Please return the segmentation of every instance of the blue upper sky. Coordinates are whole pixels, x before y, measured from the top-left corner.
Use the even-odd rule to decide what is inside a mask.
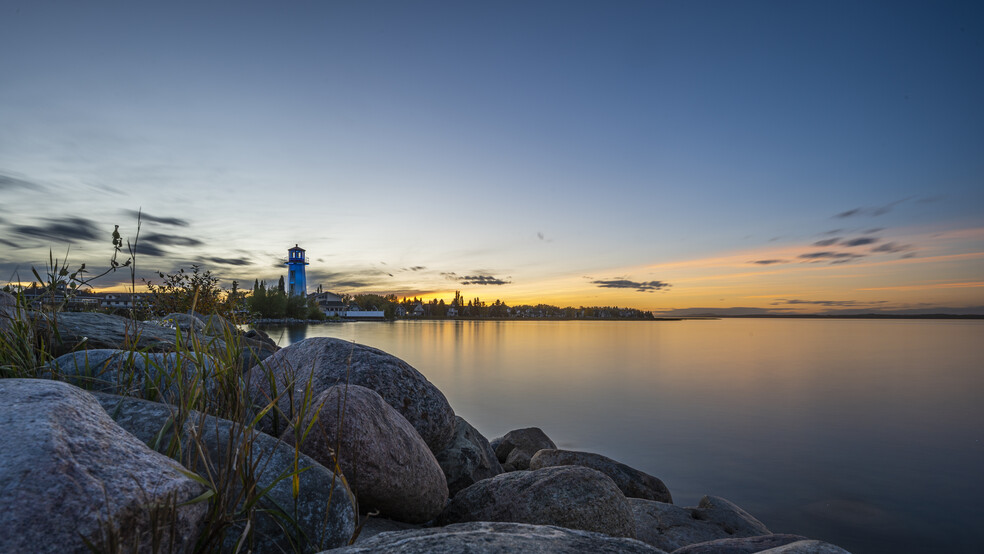
[[[464,296],[518,301],[555,298],[556,303],[631,305],[644,308],[778,306],[766,297],[849,306],[908,308],[932,304],[961,307],[984,305],[984,263],[984,8],[978,2],[389,2],[229,3],[13,2],[0,10],[0,280],[27,278],[29,269],[72,244],[71,260],[104,266],[113,225],[134,236],[134,210],[143,209],[140,268],[148,272],[202,263],[228,280],[276,279],[287,248],[299,243],[312,257],[309,282],[332,290],[440,294],[462,288]],[[818,277],[804,286],[806,269]]]

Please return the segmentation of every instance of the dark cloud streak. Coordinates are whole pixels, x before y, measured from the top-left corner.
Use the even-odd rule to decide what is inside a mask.
[[[130,215],[136,218],[139,213],[141,220],[168,225],[186,227],[189,225],[189,221],[180,218],[164,217],[160,217],[151,215],[146,212],[138,212],[137,210],[122,210],[125,214]]]
[[[915,248],[911,245],[901,244],[894,242],[888,242],[872,248],[871,252],[876,253],[896,253],[911,252]]]
[[[37,226],[27,225],[19,225],[11,227],[11,233],[24,237],[39,239],[50,239],[70,243],[82,241],[94,241],[99,239],[101,234],[96,231],[98,227],[93,221],[79,217],[69,217],[61,219],[45,219],[45,224]],[[108,244],[112,233],[106,231],[105,236]]]
[[[590,283],[602,288],[634,289],[638,292],[652,292],[668,289],[671,285],[661,281],[637,282],[622,278],[618,278],[607,280],[594,280]]]
[[[880,216],[889,213],[896,206],[911,199],[909,197],[904,199],[898,200],[882,206],[870,207],[859,207],[836,214],[834,217],[841,219],[857,216]]]
[[[858,238],[845,241],[841,244],[848,247],[854,247],[872,244],[876,242],[881,239],[873,237],[862,237]]]
[[[229,258],[213,257],[204,258],[206,261],[210,261],[214,263],[222,265],[241,266],[247,266],[252,264],[251,260],[244,258]]]
[[[148,233],[140,237],[140,242],[149,242],[164,246],[181,246],[185,247],[200,246],[204,244],[203,241],[190,237],[166,234]]]
[[[453,272],[446,272],[441,274],[447,279],[458,282],[463,285],[501,285],[510,284],[511,281],[498,278],[492,275],[476,275],[460,276]]]
[[[842,307],[863,306],[887,303],[884,301],[862,302],[854,300],[810,300],[788,299],[778,299],[770,305],[818,305],[832,307]]]
[[[31,190],[45,190],[44,186],[38,183],[18,178],[5,174],[0,174],[0,191],[11,190],[21,188]]]

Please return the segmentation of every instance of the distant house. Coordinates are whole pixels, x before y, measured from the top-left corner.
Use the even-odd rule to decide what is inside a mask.
[[[406,317],[407,313],[407,312],[406,308],[402,305],[397,305],[394,311],[396,317]]]
[[[414,308],[413,311],[414,316],[420,317],[424,315],[425,311],[423,306],[421,302],[418,302]]]
[[[350,308],[342,314],[342,317],[349,319],[376,320],[385,318],[385,312],[381,310],[363,310],[355,306]]]
[[[446,315],[448,317],[457,317],[458,313],[457,306],[453,305],[448,308]]]
[[[109,309],[124,308],[128,308],[132,306],[139,306],[143,303],[145,295],[138,293],[103,293],[95,295],[99,298],[99,307]]]
[[[343,298],[336,294],[329,292],[322,292],[314,295],[314,299],[321,310],[329,317],[337,316],[342,318],[348,310]]]

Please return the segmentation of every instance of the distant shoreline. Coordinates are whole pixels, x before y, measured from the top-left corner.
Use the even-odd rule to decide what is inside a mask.
[[[703,314],[701,315],[670,317],[657,317],[644,319],[600,318],[566,318],[554,317],[532,318],[519,317],[503,318],[477,317],[428,317],[385,319],[351,319],[329,320],[265,319],[256,321],[254,325],[285,325],[347,323],[352,322],[382,322],[386,323],[398,321],[490,321],[494,322],[515,321],[590,321],[657,322],[699,320],[744,319],[852,319],[875,320],[881,319],[902,320],[984,320],[984,314],[959,315],[955,314],[917,314],[913,315],[893,314],[867,314],[845,315],[815,314],[765,314],[731,315]]]

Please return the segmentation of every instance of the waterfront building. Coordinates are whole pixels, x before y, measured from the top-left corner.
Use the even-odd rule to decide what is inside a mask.
[[[288,258],[285,263],[288,267],[288,291],[290,295],[307,296],[306,289],[306,281],[305,266],[309,265],[305,258],[305,250],[296,245],[288,250]]]
[[[317,303],[320,309],[329,317],[337,316],[342,318],[348,310],[345,300],[342,296],[326,291],[314,294],[314,299]]]

